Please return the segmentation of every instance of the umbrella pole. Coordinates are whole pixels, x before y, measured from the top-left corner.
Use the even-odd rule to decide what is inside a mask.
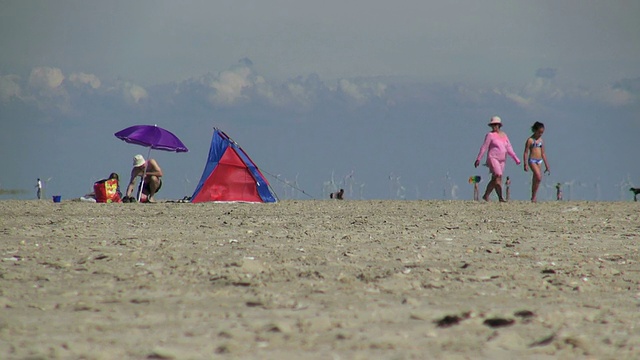
[[[144,186],[144,181],[146,177],[146,174],[148,166],[148,162],[150,158],[151,147],[149,147],[149,149],[145,163],[145,166],[143,174],[141,181],[140,188],[138,194],[137,199],[138,203],[140,201]]]

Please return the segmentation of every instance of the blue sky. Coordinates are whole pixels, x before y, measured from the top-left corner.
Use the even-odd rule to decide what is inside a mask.
[[[640,167],[637,160],[640,119],[640,2],[474,1],[294,1],[0,1],[0,150],[0,188],[27,190],[22,194],[1,197],[35,198],[35,179],[49,179],[47,193],[74,199],[89,191],[93,182],[115,171],[128,178],[132,156],[148,150],[117,140],[112,133],[134,124],[158,124],[177,134],[191,151],[184,154],[152,152],[167,174],[160,198],[172,199],[191,194],[203,170],[213,126],[221,128],[239,143],[267,175],[280,198],[309,198],[284,183],[294,184],[315,198],[324,198],[331,186],[346,187],[348,198],[470,199],[473,191],[467,180],[472,174],[487,175],[485,170],[472,168],[490,117],[499,114],[520,158],[532,122],[541,120],[546,126],[545,139],[552,172],[542,184],[565,183],[565,197],[592,200],[630,200],[629,185],[640,186]],[[513,180],[513,198],[527,200],[530,176],[510,162],[506,170]]]

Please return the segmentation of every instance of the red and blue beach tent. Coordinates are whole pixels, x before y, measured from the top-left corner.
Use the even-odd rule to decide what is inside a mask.
[[[201,178],[191,198],[192,203],[216,201],[221,202],[277,202],[277,197],[271,188],[268,182],[255,164],[237,143],[221,130],[214,127],[214,131],[207,161]]]

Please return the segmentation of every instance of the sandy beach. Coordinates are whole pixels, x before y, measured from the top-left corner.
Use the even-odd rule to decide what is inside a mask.
[[[274,204],[159,203],[155,204],[97,204],[66,200],[61,202],[0,200],[0,359],[517,359],[640,359],[640,204],[632,202],[530,202],[490,203],[466,201],[284,201]]]

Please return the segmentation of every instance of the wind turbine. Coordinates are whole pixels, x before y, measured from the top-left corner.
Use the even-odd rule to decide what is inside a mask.
[[[295,179],[294,181],[289,180],[285,179],[285,186],[286,184],[285,193],[285,198],[289,199],[293,199],[296,195],[295,194],[295,190],[298,189],[298,175],[300,174],[296,174]],[[288,196],[287,194],[288,191]]]
[[[396,191],[395,194],[396,199],[406,200],[406,188],[402,185],[400,183],[400,177],[397,177]]]
[[[588,188],[588,184],[586,182],[578,181],[577,182],[578,187],[583,188]],[[586,198],[583,196],[581,197],[579,197],[583,200]]]
[[[185,174],[184,179],[184,192],[185,196],[188,196],[187,187],[190,187],[190,181]]]
[[[291,182],[286,178],[284,178],[283,187],[284,198],[286,199],[290,199],[289,190],[290,192]]]
[[[425,199],[427,199],[429,195],[429,193],[433,184],[433,180],[430,180],[426,182],[425,190],[426,196],[425,194]]]
[[[272,175],[276,180],[276,182],[277,180],[279,184],[278,184],[279,186],[282,182],[281,178],[280,180],[281,174],[276,174],[278,175]]]
[[[632,185],[629,174],[628,176],[627,174],[627,179],[623,178],[622,181],[615,187],[619,187],[620,195],[620,196],[619,200],[624,201],[625,195],[628,190]]]
[[[359,196],[360,200],[364,200],[363,195],[364,188],[366,185],[365,183],[361,183],[359,186]]]
[[[297,194],[294,190],[299,188],[298,185],[298,181],[299,173],[297,173],[295,177],[295,179],[293,183],[293,187],[291,190],[291,198],[297,198]]]
[[[459,188],[453,181],[448,171],[447,171],[444,178],[445,183],[443,189],[443,196],[445,200],[447,197],[447,191],[453,200],[457,199],[457,192]]]
[[[446,199],[447,197],[447,187],[449,186],[450,180],[449,172],[447,171],[444,178],[445,182],[445,183],[443,187],[443,198]]]
[[[392,171],[388,176],[389,184],[389,198],[392,199],[393,199],[393,188],[394,184],[393,183],[395,179],[395,178]]]
[[[458,186],[456,184],[452,184],[451,187],[451,197],[453,200],[457,200],[457,194]]]
[[[285,176],[284,180],[282,179],[281,178],[282,175],[280,174],[276,174],[278,175],[275,175],[276,180],[281,184],[282,188],[282,198],[284,199],[288,199],[288,197],[287,193],[289,189],[290,185],[288,184],[290,183]]]
[[[573,180],[563,183],[567,186],[569,194],[569,195],[567,200],[570,201],[573,199],[573,186],[576,185],[581,187],[585,187],[587,185],[583,183],[575,180],[574,178]]]
[[[50,177],[47,179],[42,181],[42,198],[45,199],[46,197],[46,190],[48,186],[48,184],[52,179],[52,177]]]
[[[544,189],[544,199],[546,200],[550,200],[551,198],[551,196],[549,192],[549,189],[554,188],[554,186],[549,184],[548,179],[548,178],[543,181],[540,184],[540,188]]]
[[[353,177],[354,171],[353,169],[352,171],[343,178],[343,184],[344,188],[348,190],[348,196],[351,197],[353,196],[353,185],[355,181]]]
[[[390,173],[389,178],[389,182],[390,198],[395,199],[403,199],[403,201],[406,197],[405,192],[405,187],[401,185],[400,178],[402,177],[398,176],[394,176],[393,173]]]
[[[392,171],[388,176],[389,184],[389,198],[394,200],[397,194],[397,186],[399,182],[400,177],[394,175]]]
[[[631,182],[631,177],[628,173],[627,175],[626,188],[625,190],[629,191],[630,188],[634,187],[634,185],[632,181]]]
[[[334,171],[332,171],[330,180],[323,183],[323,197],[325,198],[329,196],[329,194],[330,194],[336,191],[336,187],[334,179]]]
[[[567,192],[567,201],[571,201],[572,199],[572,186],[574,185],[575,181],[576,180],[572,180],[570,181],[562,183],[567,186],[568,191]]]

